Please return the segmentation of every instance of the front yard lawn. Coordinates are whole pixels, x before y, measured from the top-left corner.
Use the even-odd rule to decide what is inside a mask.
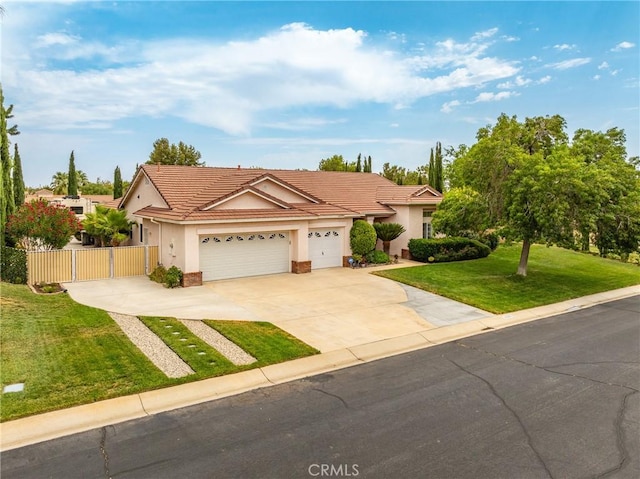
[[[375,274],[413,286],[495,313],[505,313],[553,303],[600,292],[640,284],[640,267],[626,264],[560,248],[532,245],[529,260],[527,278],[515,275],[522,245],[516,244],[511,246],[502,245],[487,258],[462,262],[431,264],[423,266],[380,271]]]
[[[176,379],[168,378],[139,350],[130,341],[105,311],[78,304],[65,294],[51,295],[36,295],[25,286],[1,283],[0,361],[0,387],[17,383],[24,383],[24,391],[0,394],[0,420],[5,421],[44,412],[164,387],[280,362],[317,353],[317,351],[270,324],[266,327],[259,323],[235,321],[221,329],[224,334],[233,338],[252,337],[246,344],[256,343],[264,346],[246,350],[259,360],[250,366],[235,366],[221,357],[218,368],[206,368],[194,362],[196,374]]]

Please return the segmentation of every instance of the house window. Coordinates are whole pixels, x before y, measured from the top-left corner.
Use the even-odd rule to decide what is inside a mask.
[[[433,238],[433,232],[431,223],[431,219],[433,211],[431,210],[423,210],[423,228],[422,230],[423,238]]]
[[[140,243],[143,243],[143,228],[142,224],[138,224],[139,232],[139,239]]]
[[[433,236],[431,223],[423,223],[423,238],[432,238]]]
[[[75,214],[78,215],[82,215],[83,213],[83,207],[81,206],[70,206],[70,210]]]

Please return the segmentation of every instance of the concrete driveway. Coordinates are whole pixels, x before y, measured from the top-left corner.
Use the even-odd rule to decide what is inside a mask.
[[[382,278],[369,274],[373,269],[330,268],[300,275],[283,274],[210,282],[199,287],[167,289],[143,277],[137,277],[64,284],[70,295],[77,302],[113,312],[136,315],[170,316],[185,319],[259,320],[273,323],[301,340],[323,352],[359,345],[427,330],[442,325],[458,323],[490,316],[490,313]]]

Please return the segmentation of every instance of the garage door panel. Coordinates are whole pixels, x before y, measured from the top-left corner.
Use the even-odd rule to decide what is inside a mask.
[[[308,235],[309,243],[309,258],[311,262],[312,269],[319,269],[333,267],[338,267],[342,266],[342,236],[341,229],[323,228],[325,229],[314,229],[310,230]]]
[[[289,232],[275,232],[273,233],[253,233],[218,235],[213,235],[201,237],[200,246],[200,268],[203,274],[204,281],[289,272]]]

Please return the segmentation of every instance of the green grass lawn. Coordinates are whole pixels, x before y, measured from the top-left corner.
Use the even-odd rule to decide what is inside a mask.
[[[148,322],[158,323],[162,329],[168,323],[184,329],[184,335],[189,335],[186,342],[175,341],[175,337],[165,340],[197,373],[178,379],[167,378],[147,357],[134,346],[105,311],[77,304],[67,294],[51,295],[36,295],[27,286],[0,283],[1,293],[0,347],[2,352],[0,360],[0,381],[2,388],[8,384],[25,383],[24,392],[0,394],[0,420],[4,421],[30,415],[159,388],[288,360],[317,353],[317,351],[275,327],[264,323],[238,322],[225,326],[223,333],[233,337],[248,337],[247,344],[263,345],[247,351],[259,361],[250,366],[235,366],[172,318],[144,318]],[[198,351],[206,351],[206,356],[198,355]],[[188,344],[196,344],[195,348],[188,348]]]
[[[483,259],[459,262],[434,264],[375,272],[375,274],[426,290],[495,313],[504,313],[553,303],[600,292],[640,284],[640,267],[555,247],[533,245],[530,252],[527,278],[515,275],[522,245],[516,244],[511,246],[501,246],[488,257]]]

